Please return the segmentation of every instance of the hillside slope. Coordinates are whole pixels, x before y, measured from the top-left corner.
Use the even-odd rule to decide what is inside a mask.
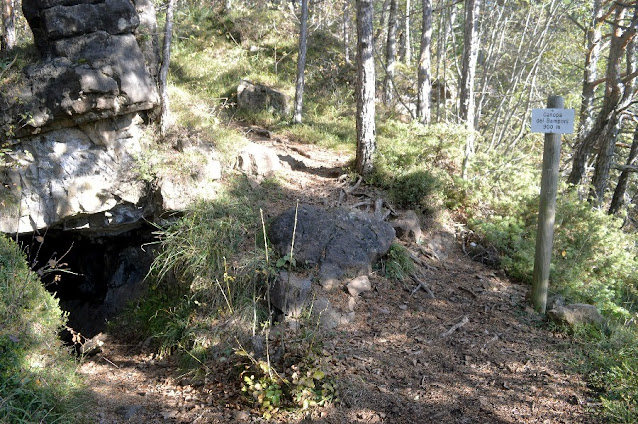
[[[265,419],[242,398],[239,380],[229,365],[233,358],[206,363],[207,375],[204,380],[180,373],[173,359],[159,360],[143,346],[109,335],[102,352],[86,361],[81,368],[98,406],[86,417],[90,422],[111,423],[127,422],[148,423],[308,422],[327,423],[485,423],[596,422],[588,412],[592,401],[581,378],[566,371],[559,357],[570,352],[570,342],[565,335],[551,332],[540,316],[526,306],[527,287],[509,281],[500,273],[470,259],[458,243],[427,243],[442,238],[443,230],[434,228],[428,232],[423,246],[406,244],[416,262],[417,272],[433,293],[429,294],[409,278],[402,283],[387,279],[378,271],[371,278],[373,290],[362,294],[354,307],[355,321],[336,330],[324,331],[316,339],[323,344],[322,355],[337,383],[340,401],[333,405],[310,410],[304,415],[283,412],[269,420]],[[326,206],[374,205],[374,200],[384,194],[360,185],[356,190],[340,176],[347,159],[316,146],[297,144],[290,140],[267,138],[246,130],[247,137],[274,150],[288,165],[275,177],[284,190],[284,197],[269,199],[267,211],[270,216],[295,204],[296,200]],[[347,294],[333,291],[329,298],[335,305],[347,308]],[[254,181],[255,190],[261,190],[259,183]]]

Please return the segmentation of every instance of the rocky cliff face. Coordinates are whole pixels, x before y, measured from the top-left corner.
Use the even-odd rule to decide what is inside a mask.
[[[150,0],[55,0],[23,0],[23,9],[43,60],[24,70],[23,83],[18,87],[10,87],[0,93],[0,132],[5,138],[2,143],[8,151],[0,162],[1,200],[4,207],[0,219],[0,231],[7,233],[24,233],[51,226],[90,229],[108,233],[124,231],[149,213],[150,203],[145,201],[150,195],[144,182],[136,178],[135,159],[141,150],[141,129],[159,102],[155,79],[158,60],[157,32],[154,9]]]

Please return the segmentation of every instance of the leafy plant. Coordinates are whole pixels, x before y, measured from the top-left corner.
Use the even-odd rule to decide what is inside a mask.
[[[66,319],[52,295],[45,290],[37,275],[29,270],[24,255],[16,244],[5,236],[0,236],[0,421],[18,423],[71,421],[87,402],[82,395],[82,384],[69,351],[62,344],[58,336],[60,330],[64,327]]]

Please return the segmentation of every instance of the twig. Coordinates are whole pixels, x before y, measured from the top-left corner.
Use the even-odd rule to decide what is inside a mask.
[[[453,332],[467,324],[469,320],[468,316],[464,316],[462,320],[458,323],[454,325],[449,329],[445,332],[441,334],[441,338],[444,338],[452,334]]]
[[[462,286],[457,287],[461,290],[465,291],[472,295],[472,297],[476,299],[479,296],[471,290]]]
[[[120,367],[119,366],[115,364],[107,358],[105,356],[101,356],[101,358],[108,362],[108,363],[112,365],[118,369],[120,369]]]
[[[416,288],[412,291],[411,295],[412,295],[420,288],[424,290],[428,295],[430,298],[434,299],[435,297],[434,293],[432,291],[426,283],[419,279],[416,275],[412,274],[410,274],[410,276],[413,280],[415,282],[418,284]]]

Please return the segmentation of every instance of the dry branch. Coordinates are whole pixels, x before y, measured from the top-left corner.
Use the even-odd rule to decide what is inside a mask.
[[[449,329],[445,332],[441,334],[441,338],[444,338],[452,334],[453,332],[467,324],[469,320],[468,316],[464,316],[462,320],[458,323],[454,325]]]
[[[415,274],[411,274],[410,276],[413,280],[415,282],[418,284],[416,288],[412,291],[411,295],[412,295],[420,288],[424,290],[428,295],[430,298],[434,299],[435,297],[434,293],[432,291],[426,283],[418,278]]]

